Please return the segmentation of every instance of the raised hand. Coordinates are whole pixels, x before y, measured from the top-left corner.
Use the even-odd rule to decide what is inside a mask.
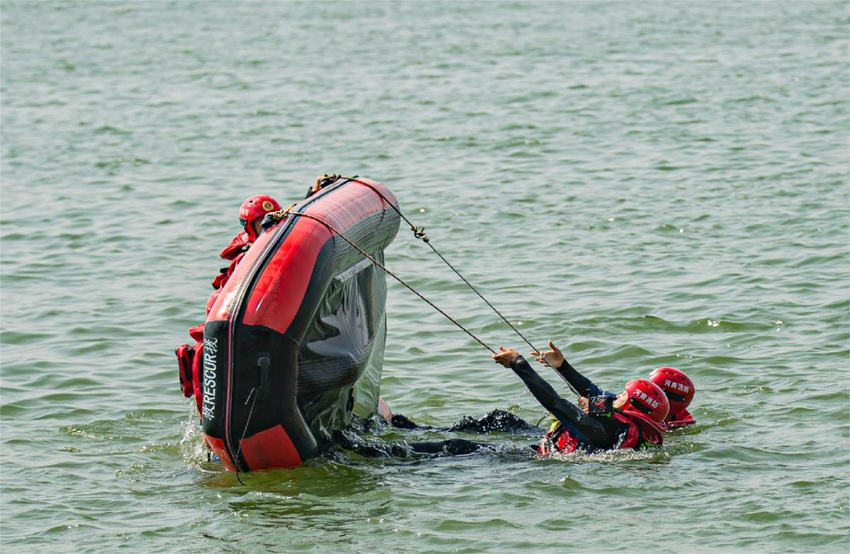
[[[552,341],[548,341],[549,350],[542,353],[535,351],[531,353],[535,358],[535,360],[539,362],[554,368],[558,368],[564,361],[564,357],[561,351],[556,347]]]
[[[500,364],[505,367],[510,367],[514,359],[520,355],[516,350],[512,349],[507,349],[500,345],[500,352],[492,355],[492,357],[496,363]]]

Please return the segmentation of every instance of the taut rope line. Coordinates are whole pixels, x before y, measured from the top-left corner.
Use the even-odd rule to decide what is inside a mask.
[[[481,299],[529,346],[536,352],[541,352],[489,301],[437,250],[430,241],[424,229],[416,226],[391,202],[383,195],[381,191],[369,183],[360,180],[355,177],[350,178],[342,177],[368,187],[381,197],[409,226],[415,237],[427,244],[438,257]]]
[[[273,217],[282,219],[285,215],[289,215],[311,219],[325,226],[334,234],[341,238],[374,264],[428,304],[456,326],[489,351],[496,355],[496,351],[461,324],[448,314],[402,279],[379,262],[372,256],[326,221],[318,217],[303,212],[291,211],[292,207],[274,214]]]

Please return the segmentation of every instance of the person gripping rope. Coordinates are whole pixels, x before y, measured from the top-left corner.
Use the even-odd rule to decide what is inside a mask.
[[[559,396],[553,387],[537,374],[516,350],[500,347],[500,351],[492,356],[495,362],[513,370],[525,384],[533,396],[557,419],[536,449],[540,454],[565,453],[581,450],[588,452],[617,449],[638,449],[663,445],[665,426],[663,422],[669,410],[669,402],[666,395],[657,385],[646,379],[635,379],[628,382],[622,392],[616,396],[601,390],[569,366],[562,371],[572,370],[571,383],[582,396],[578,406]],[[550,341],[551,352],[534,353],[539,361],[544,361],[561,372],[565,360]]]
[[[551,385],[541,378],[515,350],[500,347],[501,352],[493,354],[494,361],[513,370],[524,382],[532,394],[556,419],[539,444],[532,447],[535,452],[544,456],[559,453],[568,453],[579,450],[589,453],[617,449],[635,449],[662,446],[665,428],[664,420],[669,410],[669,401],[663,390],[648,379],[635,379],[628,382],[619,395],[602,390],[568,364],[554,344],[549,342],[551,350],[542,353],[534,352],[535,360],[553,366],[581,396],[576,405],[560,397]],[[342,447],[368,457],[381,457],[415,455],[419,454],[458,455],[492,449],[494,445],[455,438],[440,441],[367,445],[348,435],[339,438],[338,442]],[[530,424],[513,414],[498,409],[477,420],[468,417],[450,428],[441,428],[418,424],[399,414],[392,416],[391,423],[394,427],[415,430],[457,431],[486,433],[493,431],[522,433],[539,432],[540,428]]]
[[[686,409],[694,398],[695,390],[692,380],[683,372],[673,367],[662,367],[652,371],[649,376],[649,380],[655,384],[664,392],[668,399],[670,409],[665,421],[666,431],[695,423],[695,419]],[[549,343],[550,350],[541,354],[536,352],[532,353],[537,361],[550,366],[565,379],[581,397],[587,398],[599,396],[616,396],[615,394],[601,389],[571,366],[562,353],[550,340]],[[580,404],[586,404],[581,399]]]

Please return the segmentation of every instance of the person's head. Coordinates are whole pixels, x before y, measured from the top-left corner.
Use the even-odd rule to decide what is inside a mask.
[[[693,399],[695,393],[695,389],[692,381],[685,373],[675,368],[669,367],[662,367],[651,372],[649,376],[650,380],[658,386],[667,396],[670,406],[671,412],[678,412],[687,408]]]
[[[240,209],[239,216],[240,223],[244,228],[248,235],[251,242],[255,241],[261,232],[260,226],[263,216],[270,212],[280,210],[281,206],[275,199],[267,195],[259,194],[250,197],[244,201]]]
[[[663,423],[669,411],[669,402],[666,395],[659,387],[649,380],[640,378],[632,380],[626,383],[624,391],[617,398],[615,405],[627,413],[635,413],[646,417],[659,424]]]

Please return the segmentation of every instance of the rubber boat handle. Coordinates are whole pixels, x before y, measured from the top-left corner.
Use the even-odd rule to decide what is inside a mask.
[[[258,398],[263,399],[267,397],[270,391],[269,375],[270,361],[269,353],[260,353],[257,362],[257,364],[260,369],[260,381],[258,389]]]

